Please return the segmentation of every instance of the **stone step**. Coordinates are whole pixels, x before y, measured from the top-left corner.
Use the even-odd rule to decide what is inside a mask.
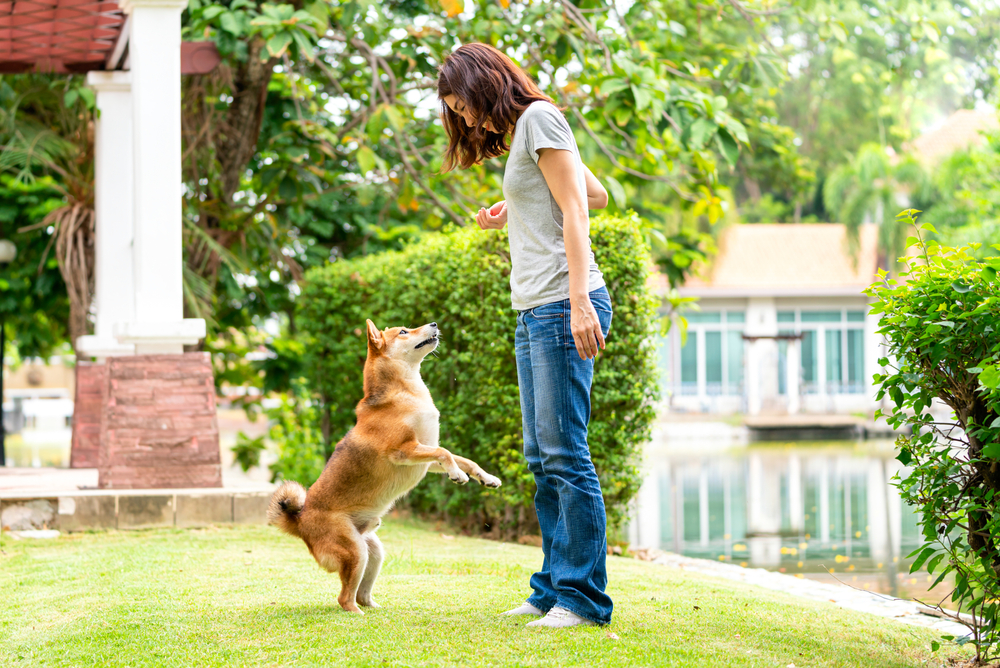
[[[266,524],[266,510],[271,495],[269,491],[242,491],[229,488],[200,488],[195,489],[109,490],[85,490],[47,494],[31,493],[0,493],[0,525],[5,530],[54,529],[67,532],[101,529],[125,530],[170,527],[191,527],[228,524]]]

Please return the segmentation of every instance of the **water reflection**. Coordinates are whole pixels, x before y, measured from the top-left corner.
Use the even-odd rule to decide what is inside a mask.
[[[926,573],[910,577],[904,558],[921,543],[915,512],[902,502],[891,480],[902,467],[895,459],[891,441],[862,443],[754,445],[724,450],[689,452],[666,448],[646,453],[648,475],[638,496],[629,539],[634,547],[653,547],[692,556],[725,561],[826,580],[837,577],[857,586],[895,594],[918,593],[927,583]]]

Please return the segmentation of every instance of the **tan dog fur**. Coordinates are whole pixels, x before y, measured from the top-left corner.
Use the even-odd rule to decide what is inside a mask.
[[[464,485],[471,477],[487,487],[499,487],[502,481],[487,473],[472,460],[459,457],[438,446],[439,414],[419,373],[421,360],[438,345],[438,328],[434,323],[412,330],[397,327],[381,331],[368,319],[368,353],[364,368],[364,397],[356,407],[357,425],[338,443],[321,476],[307,491],[296,482],[286,482],[273,494],[268,511],[268,521],[291,535],[302,538],[320,566],[341,576],[342,589],[337,601],[345,611],[362,614],[360,606],[377,607],[371,593],[383,560],[383,547],[375,533],[381,518],[399,497],[407,493],[430,471],[447,473],[451,481]]]

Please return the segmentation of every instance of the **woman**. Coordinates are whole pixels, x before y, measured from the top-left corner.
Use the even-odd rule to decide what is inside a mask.
[[[503,180],[504,201],[478,211],[477,222],[482,229],[501,229],[509,223],[512,307],[518,311],[515,343],[526,461],[536,480],[535,506],[543,539],[544,566],[529,580],[534,593],[520,606],[503,614],[543,616],[527,626],[563,627],[609,623],[613,606],[606,591],[606,517],[600,484],[590,456],[587,440],[594,358],[604,346],[612,317],[610,298],[590,247],[588,209],[606,207],[608,194],[582,162],[570,127],[557,107],[513,61],[497,49],[483,44],[466,44],[454,51],[440,67],[438,86],[444,123],[449,139],[444,168],[467,167],[509,152]]]

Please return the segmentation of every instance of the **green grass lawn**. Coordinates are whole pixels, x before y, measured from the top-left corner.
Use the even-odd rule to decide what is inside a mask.
[[[360,616],[342,612],[336,602],[340,579],[319,569],[302,543],[268,526],[75,534],[46,541],[2,539],[0,558],[0,666],[600,666],[771,666],[934,666],[944,659],[928,650],[934,634],[886,620],[738,584],[682,572],[626,558],[609,559],[610,589],[616,608],[611,626],[555,631],[523,628],[527,620],[496,616],[526,598],[529,575],[542,562],[539,548],[443,535],[422,524],[394,519],[379,530],[388,556],[375,592],[381,608]]]

